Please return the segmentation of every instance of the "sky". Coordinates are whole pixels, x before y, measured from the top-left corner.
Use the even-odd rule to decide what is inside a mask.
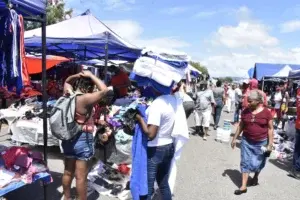
[[[65,0],[67,8],[72,8],[74,11],[73,15],[81,14],[88,9],[100,20],[107,24],[108,26],[126,40],[139,47],[154,46],[182,51],[190,55],[193,61],[198,61],[207,67],[211,76],[216,77],[228,76],[235,77],[247,77],[247,72],[256,62],[271,63],[300,64],[300,2],[295,0],[289,0],[285,1],[281,0],[248,0],[246,4],[244,0],[212,0],[206,1],[190,0],[89,0]]]

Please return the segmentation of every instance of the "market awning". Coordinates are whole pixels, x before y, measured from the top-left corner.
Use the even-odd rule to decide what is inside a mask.
[[[140,55],[141,49],[131,44],[121,37],[89,12],[86,12],[81,15],[46,27],[47,35],[47,54],[56,55],[87,60],[92,59],[105,59],[106,52],[105,47],[108,46],[107,52],[110,60],[118,60],[135,61]],[[36,29],[25,32],[25,46],[27,52],[41,52],[41,28]]]
[[[259,80],[260,80],[264,77],[287,77],[288,75],[288,73],[283,74],[283,72],[287,71],[292,70],[296,70],[300,69],[300,65],[290,64],[279,64],[261,63],[256,63],[254,68],[253,77]],[[281,74],[278,73],[282,72]]]
[[[288,78],[300,78],[300,70],[293,70],[289,72],[289,74]]]
[[[26,56],[26,62],[28,69],[29,74],[37,74],[42,72],[42,61],[41,57],[38,57]],[[47,56],[46,66],[47,70],[48,70],[60,63],[65,62],[71,60],[69,59],[64,57],[56,56]]]
[[[13,6],[13,7],[16,11],[24,16],[34,16],[44,14],[46,13],[46,4],[47,0],[6,0],[0,0],[0,13],[8,7],[7,2],[10,2]]]
[[[105,49],[106,43],[108,47],[107,51],[109,60],[118,60],[135,61],[139,57],[141,53],[141,49],[135,49],[129,48],[118,40],[116,37],[109,32],[104,33],[84,38],[47,38],[47,54],[56,55],[72,58],[76,58],[80,60],[99,59],[105,59]],[[25,46],[27,52],[41,52],[41,39],[42,38],[38,37],[25,38]]]

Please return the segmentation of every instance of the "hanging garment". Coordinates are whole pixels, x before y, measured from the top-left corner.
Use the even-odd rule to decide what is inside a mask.
[[[133,138],[132,149],[132,171],[130,183],[130,188],[132,195],[133,200],[139,200],[140,196],[144,196],[148,194],[148,188],[147,167],[147,144],[148,140],[145,134],[142,133],[142,130],[139,124],[137,124],[135,129],[135,133]],[[147,121],[145,113],[146,109],[146,105],[140,105],[139,104],[138,109],[146,122]]]
[[[16,11],[15,10],[11,10],[11,14],[12,22],[11,24],[13,37],[12,46],[12,77],[16,77],[19,76],[18,67],[18,60],[19,56],[18,54],[19,50],[18,45],[18,33],[19,17]]]
[[[22,81],[24,86],[30,85],[30,78],[29,76],[27,64],[25,58],[26,60],[25,51],[24,34],[24,23],[23,16],[21,15],[19,15],[20,34],[20,55],[21,67]]]
[[[185,144],[189,139],[189,133],[185,112],[183,106],[183,104],[182,99],[177,96],[173,95],[176,97],[177,102],[175,120],[172,133],[172,137],[174,138],[175,152],[174,156],[172,160],[171,166],[169,174],[169,184],[172,195],[173,194],[176,181],[177,169],[176,162],[180,159],[181,153]]]

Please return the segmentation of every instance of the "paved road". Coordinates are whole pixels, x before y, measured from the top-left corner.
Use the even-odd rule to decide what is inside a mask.
[[[233,196],[233,191],[238,187],[241,181],[239,171],[240,149],[232,150],[229,145],[216,142],[214,140],[216,133],[210,130],[211,135],[207,141],[203,141],[201,137],[197,136],[192,136],[185,148],[178,167],[178,177],[175,192],[175,200],[200,200],[204,199],[209,200],[233,200],[237,199],[250,200],[299,200],[299,195],[300,181],[295,180],[287,176],[288,167],[285,163],[281,163],[276,161],[269,161],[261,175],[260,184],[259,186],[248,189],[248,193],[240,197]],[[63,164],[61,158],[50,153],[49,166],[54,178],[54,183],[49,186],[48,191],[48,199],[58,200],[61,196],[61,174],[63,170]],[[42,187],[37,184],[32,184],[13,193],[8,196],[8,200],[38,200],[43,199]],[[233,116],[223,113],[223,118],[230,119]],[[111,200],[112,198],[102,196],[98,199],[105,200]],[[189,120],[190,124],[193,125],[192,116]]]

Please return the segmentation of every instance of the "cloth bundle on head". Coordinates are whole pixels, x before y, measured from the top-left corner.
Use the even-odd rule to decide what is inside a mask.
[[[138,86],[151,86],[155,88],[159,92],[162,94],[170,94],[173,86],[181,80],[185,75],[186,68],[188,67],[188,62],[190,58],[184,53],[177,52],[166,50],[151,48],[147,48],[142,51],[142,56],[135,62],[134,67],[130,76],[130,80],[138,82]]]

